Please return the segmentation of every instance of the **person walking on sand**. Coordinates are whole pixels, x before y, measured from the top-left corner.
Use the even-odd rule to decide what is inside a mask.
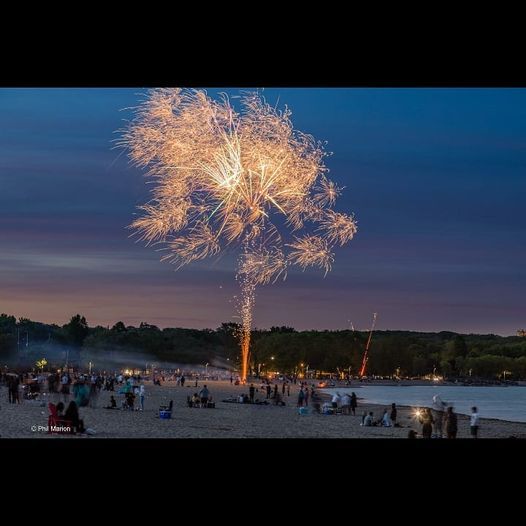
[[[479,423],[480,419],[477,407],[476,408],[475,406],[471,408],[472,412],[470,418],[470,431],[471,435],[474,439],[478,437]]]

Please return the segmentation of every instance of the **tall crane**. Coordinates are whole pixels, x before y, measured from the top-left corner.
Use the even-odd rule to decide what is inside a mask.
[[[376,322],[377,317],[377,313],[373,313],[373,319],[368,338],[365,348],[365,350],[359,375],[361,377],[365,376],[366,367],[368,359],[368,354],[372,338],[372,334],[374,330]]]

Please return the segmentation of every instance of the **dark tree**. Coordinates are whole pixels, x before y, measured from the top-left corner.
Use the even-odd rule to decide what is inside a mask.
[[[71,345],[79,347],[82,345],[89,332],[88,324],[84,316],[77,315],[73,316],[68,324],[64,325],[63,328],[66,338],[67,342]]]

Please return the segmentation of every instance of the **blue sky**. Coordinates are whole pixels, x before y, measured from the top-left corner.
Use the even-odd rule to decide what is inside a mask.
[[[379,312],[378,327],[384,329],[442,330],[510,334],[526,324],[526,214],[524,210],[526,154],[526,89],[309,89],[271,88],[263,91],[270,103],[290,106],[294,127],[328,143],[330,177],[346,188],[336,207],[356,214],[360,230],[352,242],[337,251],[333,271],[324,278],[320,271],[290,272],[286,282],[259,288],[254,319],[256,327],[288,324],[300,329],[330,329],[368,326],[373,312]],[[236,320],[233,296],[238,292],[231,258],[202,262],[175,272],[171,265],[159,262],[159,254],[129,238],[128,224],[133,220],[136,207],[148,199],[148,189],[141,170],[130,165],[123,151],[114,148],[114,141],[144,89],[0,89],[0,311],[43,321],[62,323],[79,311],[91,324],[138,323],[145,321],[163,326],[216,327],[223,321]],[[208,90],[213,97],[220,91],[235,95],[237,90]]]

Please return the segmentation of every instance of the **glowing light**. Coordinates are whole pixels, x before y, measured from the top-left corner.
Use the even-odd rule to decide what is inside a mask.
[[[280,111],[266,103],[259,93],[245,93],[240,97],[241,112],[235,111],[227,97],[213,101],[204,90],[172,89],[152,89],[136,110],[135,117],[123,133],[118,145],[126,147],[133,163],[148,169],[147,175],[154,179],[151,201],[139,207],[142,215],[129,226],[147,245],[160,243],[166,252],[161,258],[180,267],[193,261],[215,256],[228,246],[242,247],[238,262],[237,277],[241,290],[238,306],[242,320],[240,334],[242,357],[241,379],[245,382],[247,375],[253,310],[257,286],[272,283],[286,278],[288,267],[297,264],[304,270],[312,265],[329,273],[334,259],[332,245],[344,245],[353,238],[357,227],[353,217],[331,210],[342,190],[327,178],[323,160],[327,153],[321,143],[293,128],[289,110]],[[295,232],[305,227],[315,232],[284,239],[288,231]]]

